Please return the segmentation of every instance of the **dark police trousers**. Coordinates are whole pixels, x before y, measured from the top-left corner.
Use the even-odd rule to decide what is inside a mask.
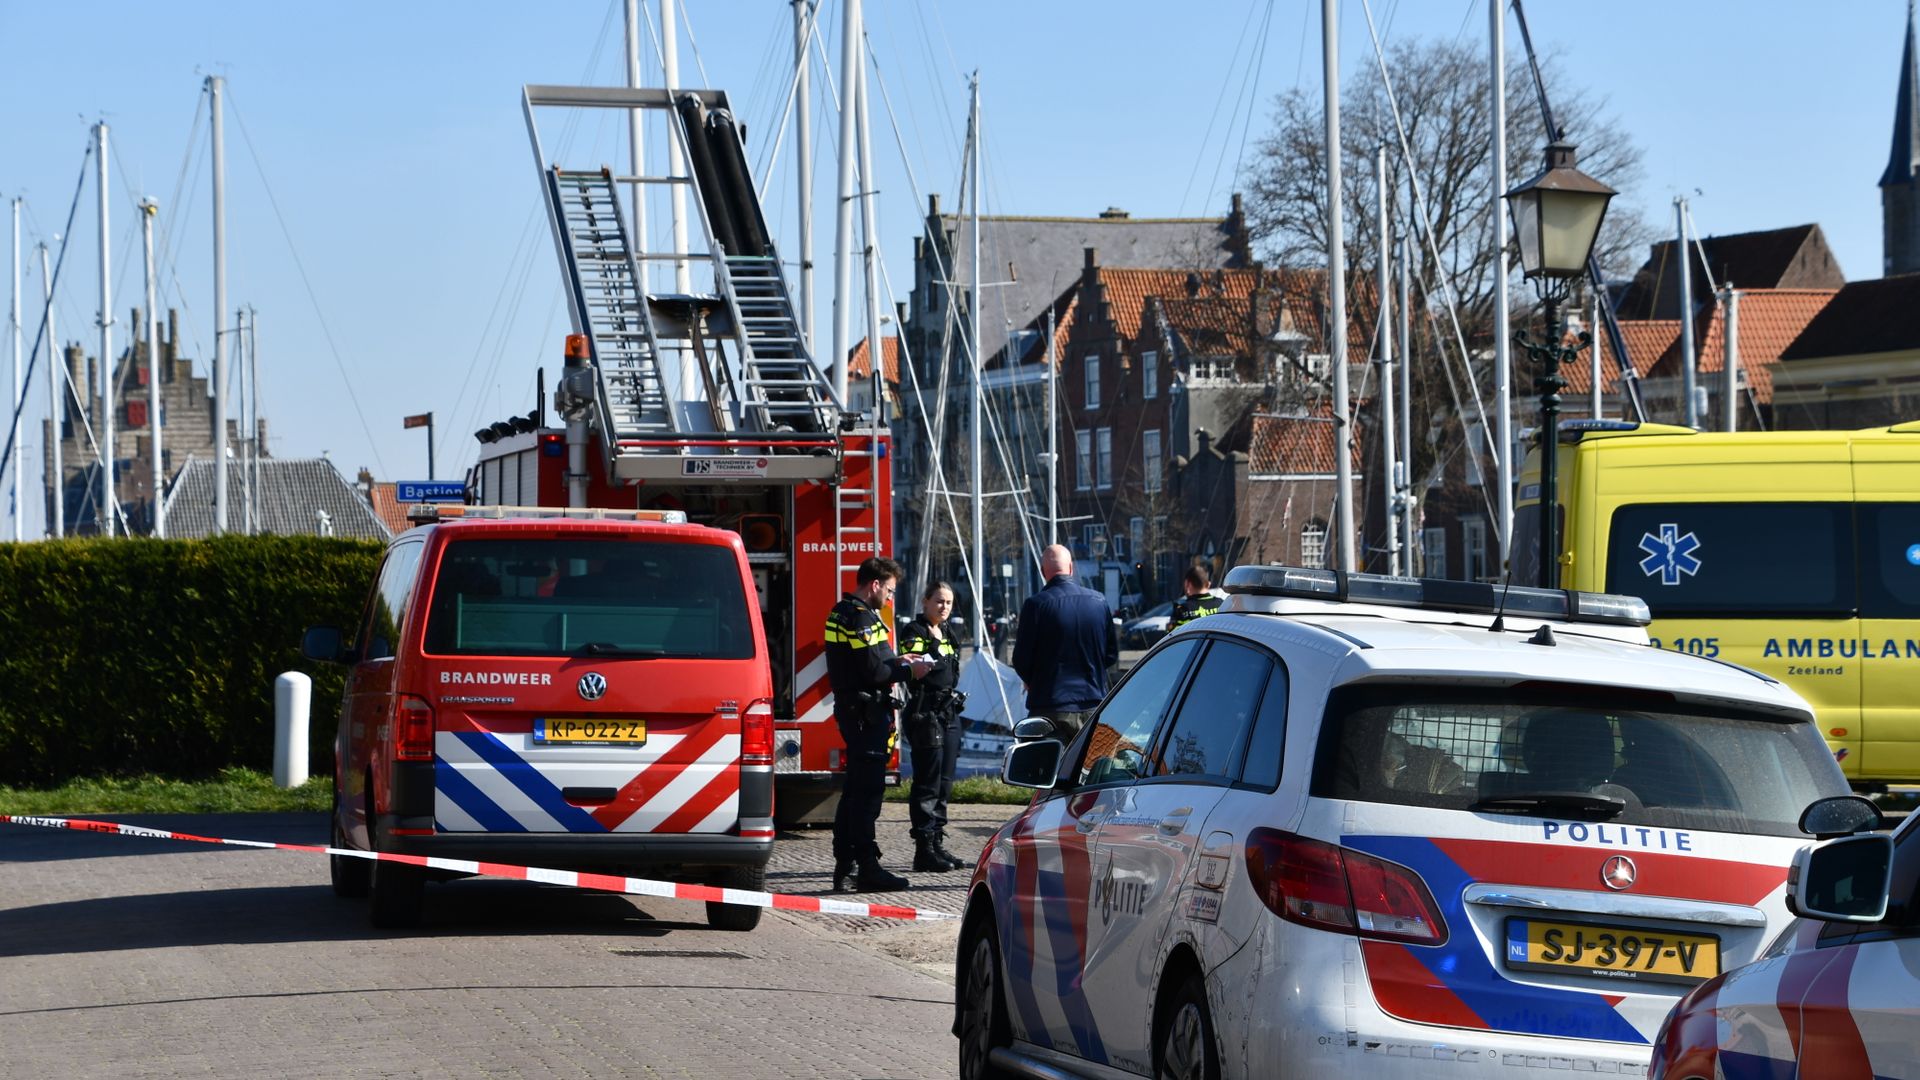
[[[912,787],[909,806],[911,835],[917,840],[935,840],[947,824],[947,810],[960,748],[961,728],[958,708],[948,708],[912,715],[904,725],[911,755]]]
[[[841,798],[836,812],[833,829],[833,853],[837,860],[881,857],[875,838],[875,823],[881,811],[893,731],[891,706],[856,702],[850,708],[836,707],[836,720],[846,744],[846,765]]]

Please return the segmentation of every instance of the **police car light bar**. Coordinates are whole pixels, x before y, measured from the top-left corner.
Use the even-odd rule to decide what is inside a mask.
[[[1569,621],[1644,626],[1652,620],[1645,600],[1632,596],[1439,579],[1413,578],[1272,565],[1249,565],[1229,569],[1222,586],[1227,593],[1375,604],[1485,614],[1504,613]]]
[[[470,506],[423,503],[410,508],[406,517],[417,524],[456,519],[559,518],[575,520],[601,520],[648,521],[669,524],[686,524],[688,519],[685,511],[677,510],[548,507],[535,506],[483,505]]]

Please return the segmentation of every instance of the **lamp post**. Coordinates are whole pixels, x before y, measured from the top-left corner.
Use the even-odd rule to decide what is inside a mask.
[[[1565,344],[1566,323],[1561,307],[1569,294],[1571,280],[1584,274],[1613,189],[1576,169],[1574,145],[1557,140],[1546,148],[1545,170],[1503,195],[1511,214],[1524,277],[1533,281],[1546,313],[1546,337],[1537,341],[1522,328],[1514,338],[1538,369],[1534,382],[1541,403],[1541,487],[1539,503],[1539,584],[1544,587],[1558,587],[1557,534],[1558,530],[1557,471],[1559,390],[1565,385],[1559,373],[1561,363],[1575,358],[1592,342],[1591,332],[1582,332],[1574,345]]]

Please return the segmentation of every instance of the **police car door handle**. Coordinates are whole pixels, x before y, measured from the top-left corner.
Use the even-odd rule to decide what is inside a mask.
[[[1178,835],[1184,831],[1192,814],[1192,806],[1178,808],[1171,812],[1159,822],[1158,829],[1163,835]]]

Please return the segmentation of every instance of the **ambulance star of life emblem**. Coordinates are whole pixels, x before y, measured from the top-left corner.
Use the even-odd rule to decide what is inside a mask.
[[[1630,858],[1623,856],[1613,856],[1603,864],[1601,875],[1602,881],[1609,888],[1615,890],[1626,890],[1634,884],[1637,874],[1635,865]]]
[[[581,677],[577,687],[579,695],[584,699],[590,701],[597,700],[602,697],[607,688],[607,682],[603,675],[597,672],[589,672]]]

